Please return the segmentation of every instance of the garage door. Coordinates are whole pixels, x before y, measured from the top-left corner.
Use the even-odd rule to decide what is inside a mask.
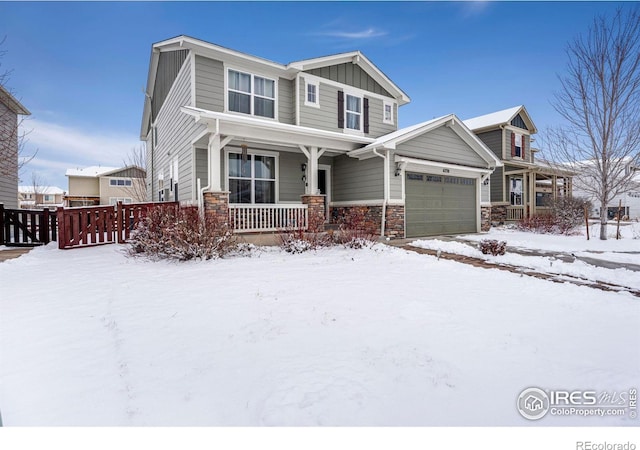
[[[405,190],[406,198],[405,209],[406,231],[407,237],[414,237],[445,234],[467,233],[477,231],[476,219],[477,215],[476,196],[476,179],[407,172]]]

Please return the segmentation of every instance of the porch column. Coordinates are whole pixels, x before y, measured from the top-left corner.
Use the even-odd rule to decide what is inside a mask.
[[[325,195],[313,195],[307,194],[300,197],[301,198],[302,203],[307,205],[308,211],[308,226],[307,230],[311,232],[324,232],[324,225],[326,217],[325,208]]]
[[[552,180],[552,187],[553,197],[554,203],[557,199],[557,176],[555,175],[553,175]]]
[[[307,165],[307,170],[306,174],[307,180],[305,191],[305,195],[317,195],[318,187],[318,163],[320,156],[324,153],[325,149],[320,150],[316,147],[312,146],[308,148],[300,144],[299,147],[308,160]]]
[[[211,133],[209,137],[208,147],[209,167],[210,178],[209,189],[212,192],[222,192],[221,173],[221,145],[220,134],[216,133]]]

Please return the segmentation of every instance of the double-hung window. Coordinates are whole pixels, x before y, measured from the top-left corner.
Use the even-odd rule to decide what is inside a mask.
[[[514,206],[523,206],[523,178],[510,178],[510,204]]]
[[[319,106],[319,83],[310,81],[306,81],[305,86],[306,86],[305,91],[305,105],[310,106]]]
[[[251,74],[229,69],[228,72],[228,110],[230,111],[253,115],[262,117],[275,118],[275,81],[270,79]]]
[[[229,200],[230,203],[276,203],[276,158],[273,156],[269,156],[257,154],[247,154],[243,159],[243,155],[239,153],[228,153],[228,179],[230,195]]]
[[[110,186],[121,186],[119,187],[125,186],[129,187],[132,186],[132,180],[130,179],[112,179],[114,178],[110,179]]]
[[[393,116],[393,104],[385,101],[383,104],[383,122],[388,124],[392,124],[394,123]]]
[[[345,109],[346,124],[346,128],[361,131],[362,129],[362,98],[348,94],[346,94]]]

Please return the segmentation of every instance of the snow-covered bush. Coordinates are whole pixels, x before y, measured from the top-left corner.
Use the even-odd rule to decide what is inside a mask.
[[[281,248],[290,253],[301,253],[309,250],[313,250],[333,244],[332,235],[321,231],[323,219],[316,216],[310,216],[308,226],[306,230],[292,228],[283,230],[279,234]]]
[[[584,223],[584,214],[585,206],[589,211],[591,206],[587,200],[581,198],[567,197],[559,197],[548,204],[549,212],[545,214],[541,214],[524,218],[518,222],[517,228],[524,231],[531,231],[537,233],[570,235],[575,233],[575,229]]]
[[[173,205],[151,209],[133,232],[129,241],[131,255],[143,254],[154,259],[173,259],[183,261],[194,259],[203,259],[207,260],[221,257],[234,249],[236,244],[231,227],[226,223],[220,223],[214,218],[209,216],[201,217],[197,208],[193,207],[179,207]]]
[[[480,251],[484,254],[490,254],[494,256],[503,255],[505,254],[507,245],[506,241],[501,241],[495,240],[485,239],[480,241],[479,246]]]
[[[336,241],[348,248],[358,249],[371,247],[376,241],[376,228],[367,217],[368,209],[365,207],[351,207],[341,221],[339,232],[334,235]]]

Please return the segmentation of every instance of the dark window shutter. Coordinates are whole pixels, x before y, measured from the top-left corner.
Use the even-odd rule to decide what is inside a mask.
[[[514,157],[515,157],[515,133],[512,132],[511,135],[511,156]]]
[[[369,133],[369,102],[368,98],[363,98],[363,129],[364,133]]]
[[[344,127],[344,115],[345,111],[344,106],[344,92],[342,91],[338,91],[338,107],[337,105],[338,111],[338,128],[343,129]]]

